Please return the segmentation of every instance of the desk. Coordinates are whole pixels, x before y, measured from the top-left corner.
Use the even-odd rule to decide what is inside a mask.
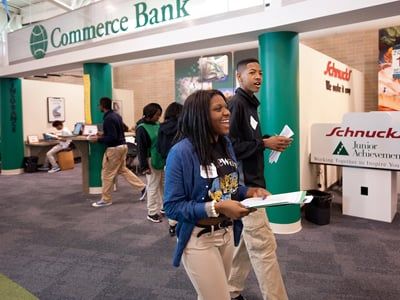
[[[68,139],[72,140],[77,149],[80,153],[82,166],[82,185],[84,193],[89,193],[89,166],[88,162],[89,150],[89,142],[86,136],[75,136],[73,137],[69,137]],[[27,151],[27,155],[30,156],[35,155],[40,157],[44,152],[44,156],[50,148],[59,143],[59,141],[55,140],[41,140],[36,143],[26,143]]]
[[[68,137],[68,139],[72,140],[78,151],[80,152],[82,168],[82,185],[84,193],[89,194],[89,148],[89,141],[86,136],[74,136],[72,137]],[[26,143],[27,149],[27,155],[30,156],[34,153],[41,153],[45,151],[47,152],[50,148],[59,143],[59,141],[55,140],[41,140],[37,143],[31,143],[33,144]],[[125,135],[126,137],[135,135],[131,132],[126,132]]]

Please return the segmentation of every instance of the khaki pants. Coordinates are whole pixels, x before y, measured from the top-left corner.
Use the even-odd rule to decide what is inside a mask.
[[[113,189],[114,184],[114,180],[117,175],[122,175],[126,179],[128,183],[137,188],[141,191],[146,185],[134,174],[126,167],[126,157],[128,149],[126,145],[121,145],[116,147],[108,147],[105,152],[103,157],[102,170],[102,199],[106,202],[111,202],[111,192]]]
[[[185,269],[198,295],[198,300],[230,300],[227,277],[230,272],[231,265],[234,248],[233,240],[232,227],[215,231],[214,233],[206,233],[197,238],[197,234],[204,228],[195,227],[183,253],[182,260]]]
[[[250,271],[251,264],[252,265],[256,275],[263,298],[263,299],[278,300],[288,299],[282,278],[276,254],[276,243],[274,235],[270,227],[268,219],[266,215],[265,209],[258,209],[257,211],[250,214],[242,219],[244,227],[239,246],[235,250],[231,272],[229,278],[229,287],[232,298],[236,297],[243,291],[245,281]]]
[[[152,174],[146,174],[147,186],[147,203],[148,215],[154,215],[160,212],[163,206],[163,200],[164,170],[158,170],[154,169],[151,165],[151,161],[149,159],[149,166]]]

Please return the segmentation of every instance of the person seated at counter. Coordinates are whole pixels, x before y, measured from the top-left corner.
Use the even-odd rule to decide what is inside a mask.
[[[65,126],[62,121],[54,121],[52,124],[53,127],[57,129],[57,131],[62,132],[58,135],[52,134],[46,134],[60,141],[59,143],[50,149],[46,154],[46,158],[44,163],[42,167],[38,168],[39,170],[44,171],[48,171],[48,173],[53,173],[58,172],[61,170],[57,162],[55,157],[57,153],[68,148],[71,143],[71,139],[67,139],[62,137],[72,136],[72,132]]]

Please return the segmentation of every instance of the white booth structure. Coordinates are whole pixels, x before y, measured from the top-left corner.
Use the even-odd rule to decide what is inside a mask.
[[[400,169],[400,112],[370,112],[366,113],[348,113],[344,115],[342,124],[313,124],[311,131],[311,162],[314,163],[343,166],[343,214],[386,222],[392,222],[397,210],[397,173]]]

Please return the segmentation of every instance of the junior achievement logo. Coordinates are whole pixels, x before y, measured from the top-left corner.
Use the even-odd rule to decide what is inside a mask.
[[[35,25],[32,30],[30,38],[30,46],[31,52],[34,58],[39,59],[44,57],[46,53],[48,46],[48,37],[47,32],[43,25]]]
[[[349,155],[347,151],[342,142],[339,142],[339,143],[335,149],[333,153],[333,155],[336,155],[349,156]]]

